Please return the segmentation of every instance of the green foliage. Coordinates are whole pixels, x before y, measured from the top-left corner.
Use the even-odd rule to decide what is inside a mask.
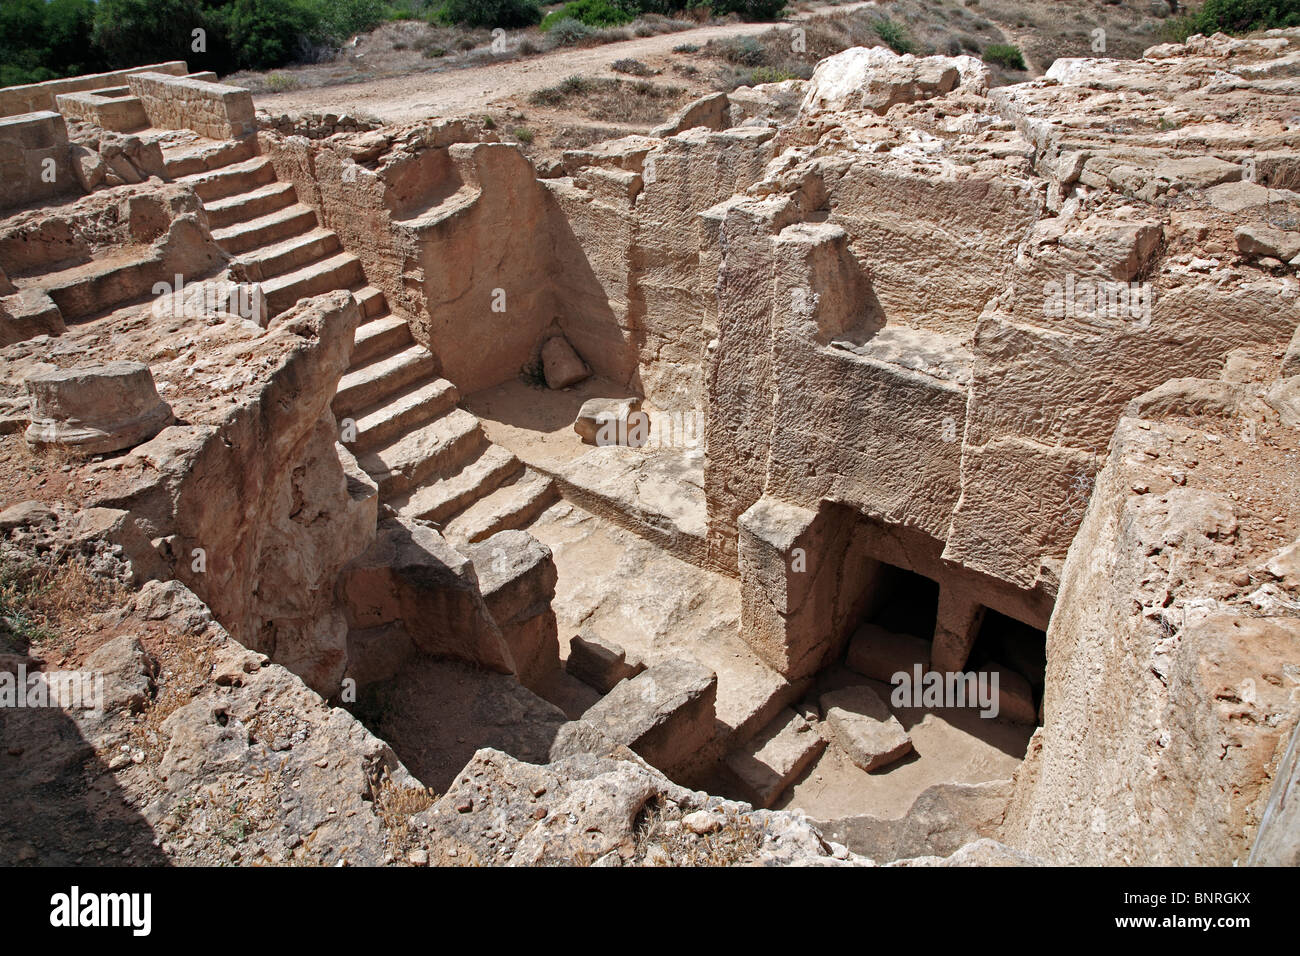
[[[1189,14],[1166,21],[1164,35],[1166,39],[1182,42],[1189,36],[1195,34],[1211,35],[1215,33],[1240,34],[1259,30],[1300,26],[1300,0],[1207,0],[1199,9]]]
[[[224,19],[224,8],[214,7],[212,13],[205,11],[199,0],[98,0],[91,40],[101,50],[109,68],[121,68],[173,59],[189,60],[193,69],[211,68],[202,56],[195,56],[193,31],[200,28],[224,37],[224,30],[211,28]],[[207,50],[212,53],[216,37],[208,36]]]
[[[768,21],[778,19],[786,6],[786,0],[716,0],[710,5],[715,15],[737,14],[745,21]],[[680,9],[684,9],[689,4],[683,3]]]
[[[594,29],[575,19],[565,18],[551,25],[548,31],[550,37],[556,45],[574,45],[588,38],[594,33]]]
[[[900,54],[915,53],[915,46],[904,26],[886,17],[873,24],[873,28],[878,37],[893,51]]]
[[[229,42],[231,61],[237,69],[264,69],[289,62],[299,46],[299,38],[312,36],[320,29],[321,23],[313,9],[301,0],[236,0],[224,10],[225,35]]]
[[[617,26],[630,22],[636,18],[638,11],[634,0],[574,0],[548,14],[541,22],[541,29],[547,31],[560,22],[566,19],[572,19],[591,27],[606,27]]]
[[[447,25],[459,24],[491,28],[517,28],[535,25],[541,20],[542,16],[537,0],[444,0],[434,14],[434,21]]]
[[[1022,53],[1016,46],[1008,44],[990,44],[983,53],[982,58],[985,62],[996,64],[1008,69],[1017,70],[1025,70],[1026,66]]]

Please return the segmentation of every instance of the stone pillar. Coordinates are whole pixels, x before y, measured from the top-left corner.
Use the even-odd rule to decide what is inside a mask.
[[[963,669],[969,657],[983,620],[985,609],[983,605],[953,587],[941,583],[936,624],[933,640],[930,665],[933,670],[944,672],[955,672]]]
[[[863,542],[852,534],[855,526],[843,510],[827,504],[815,511],[765,496],[744,512],[738,522],[738,559],[741,582],[741,637],[772,667],[790,681],[813,675],[838,655],[869,594],[879,565],[863,552]]]

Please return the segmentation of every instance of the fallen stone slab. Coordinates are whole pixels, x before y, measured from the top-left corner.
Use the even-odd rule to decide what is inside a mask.
[[[862,624],[854,634],[850,642],[846,662],[848,668],[864,676],[886,682],[891,682],[894,674],[901,672],[911,674],[915,664],[920,663],[924,668],[928,663],[930,655],[930,643],[911,635],[895,633],[873,624]]]
[[[1285,261],[1289,260],[1300,254],[1300,233],[1273,228],[1263,223],[1249,223],[1236,229],[1234,235],[1238,249],[1243,255],[1261,257],[1272,257]]]
[[[572,638],[566,668],[570,674],[602,693],[607,693],[623,680],[631,678],[645,670],[645,663],[636,658],[628,658],[625,650],[621,645],[587,631]]]
[[[670,776],[690,769],[699,753],[714,736],[717,678],[714,672],[694,662],[673,659],[651,667],[632,679],[619,683],[612,691],[584,713],[582,719],[614,743],[624,745]]]
[[[517,674],[526,687],[540,686],[559,669],[558,631],[551,603],[554,597],[557,573],[550,549],[524,530],[506,530],[462,549],[474,564],[483,598],[511,650]]]
[[[1025,677],[1001,664],[992,663],[980,669],[998,675],[998,718],[1015,723],[1033,724],[1037,722],[1037,709],[1034,704],[1033,692]]]
[[[912,751],[912,742],[901,724],[874,690],[864,685],[858,685],[830,692],[821,696],[821,704],[834,741],[860,769],[868,772],[886,767]]]
[[[556,335],[547,340],[542,347],[541,354],[544,375],[549,389],[562,389],[586,379],[590,375],[590,371],[583,360],[563,336]]]
[[[55,445],[69,448],[85,454],[98,454],[124,450],[152,438],[174,419],[171,407],[159,397],[148,366],[140,362],[117,361],[100,365],[68,369],[39,370],[27,377],[26,386],[30,399],[32,420],[25,433],[26,441],[33,446]]]
[[[804,717],[789,708],[785,708],[757,735],[727,757],[726,766],[739,784],[746,800],[762,808],[770,807],[821,753],[825,749],[826,741]]]
[[[649,415],[639,410],[640,400],[636,398],[613,399],[609,398],[593,398],[584,402],[574,423],[574,430],[585,443],[604,446],[617,444],[638,447],[644,444],[649,435]]]

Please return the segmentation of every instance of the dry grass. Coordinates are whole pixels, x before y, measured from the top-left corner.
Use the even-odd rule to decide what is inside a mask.
[[[420,845],[417,832],[410,822],[411,817],[426,810],[433,805],[437,798],[433,790],[426,788],[401,787],[393,782],[386,770],[375,792],[375,810],[384,828],[389,832],[394,853],[403,856]]]
[[[120,583],[94,575],[81,558],[75,558],[56,565],[33,559],[0,558],[0,643],[15,652],[30,651],[39,655],[66,654],[73,646],[76,636],[87,616],[124,603],[129,594]]]
[[[575,109],[593,117],[616,116],[629,123],[652,123],[660,121],[687,99],[688,92],[680,87],[659,85],[644,81],[632,82],[609,78],[592,78],[574,75],[554,86],[535,91],[529,98],[531,105]]]
[[[721,867],[742,865],[755,860],[763,844],[763,830],[751,818],[729,810],[724,812],[721,826],[714,832],[696,835],[680,824],[681,814],[676,807],[669,808],[661,801],[648,806],[643,815],[636,833],[636,858],[639,863],[655,862],[653,857],[666,853],[667,865]]]

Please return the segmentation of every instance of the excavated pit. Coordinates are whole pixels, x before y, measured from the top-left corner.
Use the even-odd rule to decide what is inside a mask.
[[[1200,795],[1189,740],[1239,739],[1241,715],[1215,711],[1224,682],[1275,685],[1299,638],[1294,545],[1297,417],[1296,241],[1269,209],[1300,210],[1289,183],[1293,96],[1268,79],[1300,32],[1254,41],[1200,40],[1135,61],[1069,60],[1048,79],[994,89],[978,61],[853,50],[822,62],[798,108],[783,89],[705,98],[658,131],[570,151],[547,179],[479,123],[452,119],[310,140],[257,126],[247,91],[148,71],[128,79],[151,124],[128,137],[77,127],[65,197],[27,183],[28,206],[0,221],[0,284],[5,370],[0,436],[7,506],[50,497],[58,508],[16,512],[4,530],[89,520],[131,561],[134,584],[154,578],[180,587],[241,645],[266,655],[363,724],[416,779],[471,815],[485,804],[463,794],[486,747],[537,766],[635,753],[676,782],[757,806],[803,811],[830,838],[875,861],[948,854],[983,836],[1061,861],[1185,860],[1176,826],[1136,851],[1130,821],[1075,783],[1087,777],[1119,804],[1194,803],[1220,839],[1205,859],[1239,859],[1253,834],[1296,708],[1271,691],[1213,798]],[[37,372],[124,359],[145,361],[178,421],[130,449],[89,460],[25,454],[25,380]],[[1147,315],[1053,306],[1053,294],[1099,282],[1154,285]],[[1209,115],[1195,148],[1162,134],[1170,116],[1191,124],[1190,98],[1205,78],[1222,113],[1252,107],[1255,127],[1228,128]],[[7,124],[32,156],[68,145],[62,117],[38,112]],[[1136,734],[1178,754],[1176,769],[1134,780],[1141,745],[1110,766],[1106,746]],[[897,696],[929,674],[993,697]],[[1122,89],[1143,122],[1099,131]],[[209,296],[167,288],[180,313],[159,312],[159,287],[179,276]],[[1107,708],[1117,693],[1132,693],[1135,727]],[[1257,66],[1217,87],[1228,54]],[[732,117],[755,97],[769,100],[763,119]],[[1260,472],[1239,494],[1228,461]],[[613,421],[614,440],[584,441],[586,428]],[[256,311],[239,315],[233,290],[255,291]],[[1253,651],[1227,628],[1264,629]],[[628,441],[632,414],[646,416],[652,431]]]

